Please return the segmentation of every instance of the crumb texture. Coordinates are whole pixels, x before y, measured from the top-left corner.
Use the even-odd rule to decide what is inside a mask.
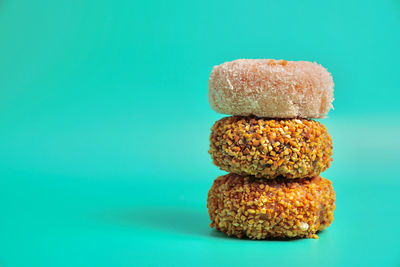
[[[281,176],[288,178],[295,178],[312,177],[318,175],[329,167],[332,160],[332,140],[324,125],[316,121],[303,119],[267,119],[248,116],[246,117],[238,116],[223,118],[216,122],[211,129],[209,152],[215,165],[221,169],[233,173],[243,175],[253,175],[257,177],[262,177],[266,179],[271,179]]]
[[[334,84],[330,73],[323,67],[316,63],[304,61],[291,61],[267,59],[239,59],[234,61],[224,63],[213,68],[209,80],[209,86],[208,97],[211,108],[217,112],[230,115],[240,115],[242,116],[253,115],[260,117],[279,118],[324,118],[332,107],[333,98],[333,88]]]
[[[332,223],[335,206],[335,195],[330,181],[321,177],[290,180],[285,179],[277,180],[258,179],[251,176],[241,176],[234,174],[227,174],[216,179],[208,193],[207,206],[211,222],[210,226],[230,236],[235,236],[239,238],[246,237],[253,239],[282,238],[318,238],[316,232],[324,229]]]

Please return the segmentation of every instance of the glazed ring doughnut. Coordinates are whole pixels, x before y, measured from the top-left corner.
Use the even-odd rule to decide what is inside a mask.
[[[332,223],[335,206],[335,195],[330,181],[321,177],[289,180],[276,180],[257,179],[251,176],[241,176],[234,174],[227,174],[216,179],[208,193],[207,204],[208,211],[211,221],[210,227],[214,227],[229,236],[246,237],[253,239],[284,238],[298,238],[302,237],[317,238],[316,232],[324,229]]]
[[[208,96],[211,107],[215,111],[223,114],[244,116],[253,115],[260,117],[273,118],[324,118],[332,106],[333,96],[333,88],[334,84],[330,73],[323,67],[317,63],[302,61],[291,61],[267,59],[241,59],[230,62],[227,62],[214,67],[209,78],[209,91]]]
[[[324,125],[316,121],[303,119],[280,119],[272,120],[254,117],[248,117],[234,116],[222,118],[213,125],[211,129],[209,152],[215,165],[221,169],[230,172],[242,175],[253,175],[257,177],[262,177],[266,179],[271,179],[281,176],[288,178],[294,178],[313,177],[328,169],[332,160],[332,140]]]

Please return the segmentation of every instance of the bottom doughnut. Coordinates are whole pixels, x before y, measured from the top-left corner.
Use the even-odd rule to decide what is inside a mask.
[[[327,228],[333,221],[335,194],[330,181],[319,176],[313,178],[295,179],[262,179],[251,176],[242,176],[234,174],[227,174],[217,178],[208,193],[207,202],[208,211],[211,221],[210,227],[214,227],[218,230],[225,233],[229,236],[246,237],[253,239],[296,238],[318,238],[316,232]]]

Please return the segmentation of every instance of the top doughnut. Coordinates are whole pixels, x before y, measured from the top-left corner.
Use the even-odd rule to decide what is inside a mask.
[[[239,59],[234,61],[224,63],[214,67],[211,73],[209,81],[209,91],[208,96],[211,108],[217,112],[222,114],[246,116],[250,115],[254,115],[258,117],[275,118],[324,118],[332,106],[333,96],[333,87],[334,83],[330,74],[324,67],[316,63],[304,61],[291,61],[267,59]]]

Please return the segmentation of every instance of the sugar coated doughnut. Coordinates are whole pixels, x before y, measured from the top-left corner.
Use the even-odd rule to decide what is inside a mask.
[[[226,171],[242,175],[252,175],[269,179],[275,178],[281,176],[288,178],[296,178],[311,177],[315,176],[329,168],[332,158],[332,140],[324,125],[314,120],[298,119],[267,119],[248,116],[244,117],[240,116],[224,117],[216,122],[211,129],[209,152],[215,165]]]
[[[333,96],[333,88],[334,84],[330,73],[323,67],[317,63],[302,61],[291,61],[267,59],[239,59],[234,61],[224,63],[213,68],[209,80],[209,91],[208,96],[211,108],[218,112],[223,114],[244,116],[253,115],[260,117],[273,118],[324,118],[332,106]]]
[[[318,238],[315,233],[324,229],[332,223],[335,206],[335,195],[330,181],[321,177],[290,180],[275,180],[257,179],[251,176],[241,176],[234,174],[227,174],[216,179],[208,193],[207,206],[211,222],[210,226],[230,236],[243,237],[254,239],[283,238]]]

